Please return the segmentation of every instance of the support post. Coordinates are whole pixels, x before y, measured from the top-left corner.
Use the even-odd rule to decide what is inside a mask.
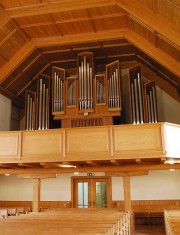
[[[130,212],[130,218],[131,228],[131,232],[134,231],[134,217],[131,206],[131,196],[130,181],[130,176],[128,175],[124,175],[123,177],[124,193],[124,211],[126,212]]]
[[[32,211],[35,212],[39,212],[40,195],[41,183],[41,179],[37,178],[33,178],[33,196]]]

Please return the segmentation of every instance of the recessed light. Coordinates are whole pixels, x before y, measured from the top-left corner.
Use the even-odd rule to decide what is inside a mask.
[[[7,173],[6,172],[5,176],[9,176],[11,174]]]

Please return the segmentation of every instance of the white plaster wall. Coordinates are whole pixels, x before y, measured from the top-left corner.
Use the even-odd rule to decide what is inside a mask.
[[[134,200],[159,200],[176,199],[180,199],[180,171],[178,170],[173,171],[167,170],[161,170],[159,171],[149,171],[149,174],[145,176],[139,176],[131,177],[131,199]]]
[[[33,181],[30,179],[21,179],[16,177],[18,176],[10,175],[11,176],[0,175],[0,200],[11,201],[32,201],[33,195]]]
[[[10,130],[10,126],[11,112],[11,100],[0,94],[0,131],[8,131]]]
[[[150,171],[148,175],[144,176],[139,176],[131,177],[131,200],[161,200],[176,199],[180,199],[180,170],[171,171],[167,170],[165,171]],[[31,201],[33,193],[33,181],[30,179],[20,179],[15,176],[8,176],[0,175],[0,200],[19,201]],[[41,201],[71,201],[71,176],[75,176],[72,174],[59,174],[56,179],[43,179],[41,186]],[[123,177],[112,177],[112,200],[124,200],[123,185]],[[102,173],[97,173],[96,176],[105,175]],[[80,174],[81,176],[87,174]]]

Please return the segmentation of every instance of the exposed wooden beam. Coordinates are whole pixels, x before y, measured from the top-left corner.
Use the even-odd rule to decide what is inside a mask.
[[[27,6],[15,8],[10,8],[5,11],[9,12],[10,17],[14,18],[28,16],[38,15],[51,13],[68,11],[84,9],[99,7],[106,6],[114,5],[116,4],[116,0],[89,0],[85,2],[84,2],[80,0],[75,0],[77,1],[71,0],[66,1],[62,0],[64,1],[52,2],[54,3],[44,2],[44,1],[41,3]]]
[[[106,172],[105,175],[110,176],[123,176],[121,177],[126,176],[137,176],[148,175],[148,171],[137,171],[133,172]]]
[[[180,63],[172,57],[167,54],[158,48],[157,48],[152,44],[148,41],[133,31],[131,30],[127,30],[126,33],[125,38],[135,46],[160,64],[173,73],[178,77],[180,77]]]
[[[71,173],[75,171],[77,171],[81,173],[92,172],[115,172],[113,171],[120,172],[135,172],[140,171],[159,170],[167,170],[172,168],[172,165],[168,164],[156,164],[152,165],[145,165],[121,166],[113,166],[109,167],[105,166],[93,167],[87,167],[67,168],[47,168],[49,169],[43,168],[36,168],[30,169],[32,168],[26,169],[0,169],[0,174],[6,174],[4,173],[15,174],[40,174],[45,173],[49,174],[66,173]],[[173,169],[180,169],[180,164],[174,164],[173,167]]]
[[[34,42],[28,42],[13,56],[12,56],[10,60],[0,68],[0,75],[1,73],[0,79],[0,83],[2,83],[20,64],[34,51],[35,47],[33,43]]]
[[[89,165],[96,166],[100,166],[100,164],[96,161],[87,161],[85,162]]]
[[[18,106],[19,108],[23,108],[25,104],[23,100],[15,95],[15,94],[7,90],[3,87],[0,85],[0,93],[12,100],[14,104]]]
[[[174,86],[173,86],[169,83],[163,79],[150,69],[142,64],[141,63],[142,72],[145,77],[149,80],[155,80],[158,87],[160,88],[172,97],[178,102],[180,102],[180,97],[177,90],[176,90]]]
[[[127,29],[124,28],[122,29],[109,30],[103,31],[99,31],[95,33],[91,32],[92,33],[84,33],[80,34],[66,35],[62,37],[54,37],[42,38],[38,38],[32,39],[33,42],[35,46],[39,48],[44,47],[50,46],[65,45],[78,43],[79,44],[85,42],[85,43],[90,42],[96,42],[101,40],[102,41],[115,39],[119,39],[124,38]]]
[[[40,166],[40,164],[38,163],[18,163],[18,166],[28,168],[35,168]]]
[[[24,175],[20,174],[22,175],[17,175],[18,178],[23,178],[28,179],[26,178],[37,179],[42,179],[51,178],[55,178],[58,176],[55,174],[22,174]]]
[[[142,160],[140,159],[135,159],[135,160],[138,165],[142,164]]]
[[[118,166],[122,164],[117,160],[113,159],[109,161],[112,163],[112,164]]]
[[[138,22],[141,22],[151,28],[155,31],[162,35],[170,41],[177,45],[178,46],[180,46],[179,29],[179,27],[169,21],[165,18],[158,14],[155,14],[153,11],[146,7],[138,1],[136,0],[117,0],[117,5],[121,8],[123,9],[136,18],[137,18]]]

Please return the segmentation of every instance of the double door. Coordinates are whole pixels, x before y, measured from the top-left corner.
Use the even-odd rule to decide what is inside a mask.
[[[74,178],[73,181],[73,207],[80,208],[105,208],[110,207],[111,201],[111,182],[110,178],[104,177],[84,177],[82,178]]]

